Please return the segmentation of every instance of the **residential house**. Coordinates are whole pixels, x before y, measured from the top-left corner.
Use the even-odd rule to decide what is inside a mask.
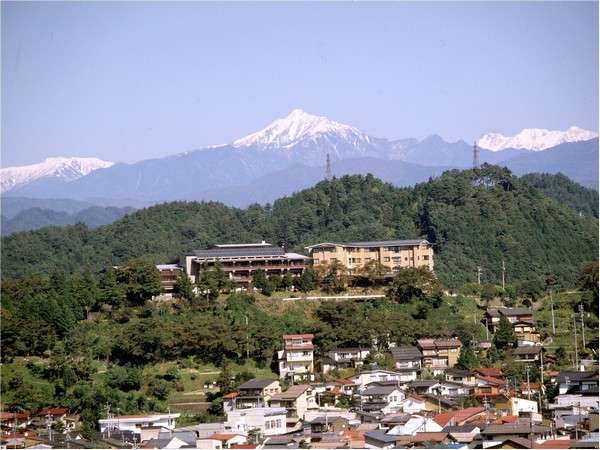
[[[471,443],[474,439],[480,432],[480,427],[475,424],[465,424],[463,425],[448,425],[444,427],[442,431],[448,433],[452,438],[455,442],[464,443]]]
[[[333,432],[341,432],[347,430],[349,427],[349,423],[348,419],[340,416],[334,416],[322,415],[324,416],[319,416],[313,419],[309,422],[311,434]]]
[[[460,383],[446,381],[426,380],[414,381],[408,384],[409,388],[418,394],[429,394],[440,395],[446,397],[456,397],[469,395],[473,389],[473,387],[464,385]]]
[[[361,409],[365,411],[381,411],[386,414],[400,410],[405,396],[398,386],[393,384],[389,385],[388,384],[370,383],[366,389],[360,392],[361,400]]]
[[[357,347],[355,348],[340,348],[329,351],[321,358],[321,369],[322,373],[326,374],[335,369],[351,368],[361,366],[370,352],[370,348],[361,348]]]
[[[249,408],[266,406],[271,397],[276,394],[281,393],[281,388],[279,380],[255,378],[245,382],[238,387],[239,394],[235,398],[234,408]]]
[[[533,321],[533,315],[531,309],[527,308],[488,308],[485,315],[485,319],[487,323],[487,326],[490,332],[495,333],[502,317],[504,317],[512,324],[522,321]]]
[[[283,335],[283,349],[277,352],[280,378],[285,379],[290,378],[296,381],[305,379],[312,380],[314,377],[314,346],[312,342],[314,334],[298,334],[294,335]]]
[[[3,412],[0,412],[0,427],[3,429],[24,429],[31,425],[32,421],[30,413]]]
[[[393,435],[410,435],[414,436],[417,432],[440,432],[443,427],[438,424],[433,418],[419,415],[411,415],[409,419],[404,423],[395,426],[388,431],[388,434]]]
[[[395,370],[401,374],[401,381],[409,381],[416,380],[417,376],[421,369],[422,359],[422,353],[416,346],[399,346],[390,348],[395,365]]]
[[[402,268],[415,267],[426,267],[433,272],[433,246],[428,241],[421,239],[408,240],[378,241],[337,243],[322,243],[305,247],[312,258],[315,266],[339,262],[347,268],[349,276],[360,274],[362,267],[371,261],[376,261],[385,266],[389,267],[391,272],[396,272]]]
[[[541,422],[541,416],[538,412],[538,405],[537,401],[516,397],[504,396],[500,396],[491,399],[490,402],[494,407],[497,414],[511,416],[527,417],[537,422]]]
[[[301,384],[299,385],[292,385],[284,392],[277,393],[270,398],[269,402],[269,406],[279,408],[286,408],[288,417],[299,418],[303,418],[306,411],[310,408],[316,408],[317,406],[316,400],[311,386],[307,384]]]
[[[196,441],[196,448],[212,448],[225,449],[236,448],[233,446],[247,443],[247,438],[244,434],[234,433],[219,432],[212,435],[204,439],[207,441],[216,441],[221,445],[217,447],[209,447],[204,444],[200,439]],[[201,447],[197,444],[204,445]]]
[[[431,370],[435,375],[444,373],[448,369],[454,367],[458,360],[462,345],[459,339],[454,338],[450,339],[418,339],[417,346],[423,355],[422,360],[422,367]]]
[[[286,433],[286,419],[287,413],[286,408],[262,407],[257,408],[237,409],[227,412],[227,420],[225,423],[225,432],[240,433],[246,435],[252,430],[256,430],[264,436],[278,435]]]
[[[446,369],[445,376],[446,381],[460,383],[464,385],[473,386],[476,384],[476,378],[474,374],[469,370],[459,369],[455,367],[447,370]]]
[[[444,412],[435,416],[434,417],[435,422],[443,427],[450,426],[460,426],[479,419],[485,419],[487,412],[485,408],[481,406],[471,407],[452,411]]]
[[[382,382],[389,381],[400,382],[402,375],[398,372],[381,369],[365,371],[357,374],[347,378],[354,383],[359,386],[359,392],[365,389],[367,385],[376,382]]]
[[[396,442],[399,436],[395,435],[391,435],[379,430],[373,431],[368,431],[364,433],[365,441],[365,448],[370,449],[393,449],[398,448]]]
[[[426,399],[420,395],[414,394],[408,394],[402,405],[402,412],[410,414],[417,414],[426,409]]]
[[[529,364],[534,363],[536,364],[540,362],[541,354],[543,350],[542,346],[534,346],[526,345],[528,346],[523,346],[512,349],[510,352],[516,362],[529,363]]]
[[[130,431],[135,434],[140,434],[143,428],[152,427],[163,427],[169,430],[174,430],[176,419],[181,415],[178,413],[172,413],[168,414],[158,413],[151,413],[153,414],[141,415],[131,415],[111,416],[106,419],[100,419],[99,422],[100,431],[104,432],[108,430],[113,430]]]
[[[540,443],[548,439],[552,436],[551,429],[545,426],[534,424],[529,421],[518,421],[518,422],[506,424],[490,424],[485,426],[481,431],[477,440],[481,442],[481,448],[502,448],[496,446],[502,446],[507,440],[511,439],[517,443],[523,443],[527,444],[524,448],[533,448],[536,443]],[[503,447],[506,448],[519,448],[517,447]]]

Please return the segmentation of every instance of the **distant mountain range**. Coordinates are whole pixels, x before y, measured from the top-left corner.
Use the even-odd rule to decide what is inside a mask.
[[[471,167],[473,159],[472,146],[464,141],[448,142],[436,135],[419,140],[413,138],[396,140],[373,137],[356,128],[295,109],[287,117],[276,120],[263,129],[228,144],[130,164],[113,163],[96,159],[74,158],[51,158],[39,165],[1,169],[3,196],[54,199],[70,199],[106,205],[137,206],[179,199],[196,200],[219,200],[232,205],[244,206],[254,202],[267,202],[309,186],[324,177],[326,154],[330,155],[333,173],[337,175],[369,173],[400,186],[406,186],[425,181],[447,169]],[[537,129],[527,129],[510,138],[493,132],[479,138],[480,161],[507,166],[518,174],[533,172],[563,173],[579,183],[596,188],[598,180],[598,141],[596,133],[572,127],[563,132]]]

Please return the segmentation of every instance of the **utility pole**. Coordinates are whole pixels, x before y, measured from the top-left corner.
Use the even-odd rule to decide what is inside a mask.
[[[480,154],[479,148],[477,145],[477,141],[475,141],[473,147],[473,169],[475,169],[479,168],[479,152]]]
[[[488,318],[486,314],[485,320],[486,336],[486,342],[489,342],[489,329]]]
[[[530,379],[529,373],[530,369],[528,364],[526,367],[526,371],[527,387],[528,392],[527,396],[529,401],[531,398]]]
[[[333,176],[332,177],[331,160],[330,155],[328,152],[326,155],[326,167],[325,176],[326,180],[331,180]]]
[[[579,309],[581,321],[582,335],[582,345],[584,349],[586,345],[585,334],[585,330],[584,315],[584,311],[583,304],[580,303],[579,305]]]
[[[552,290],[550,290],[551,311],[552,322],[552,326],[553,336],[556,334],[555,323],[554,307],[553,302]]]
[[[482,270],[481,266],[477,266],[477,279],[478,285],[481,285],[481,276]]]
[[[248,323],[248,317],[246,314],[245,316],[246,334],[246,359],[249,360],[249,342]]]
[[[505,272],[506,270],[504,257],[502,260],[502,290],[505,291]]]
[[[579,372],[579,365],[578,348],[577,329],[575,316],[573,316],[573,325],[574,333],[575,353],[575,370]]]

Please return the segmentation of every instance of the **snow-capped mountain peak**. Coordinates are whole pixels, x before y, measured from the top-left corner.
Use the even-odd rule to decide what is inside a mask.
[[[346,139],[370,141],[368,135],[353,127],[339,123],[322,116],[312,115],[300,109],[295,109],[285,117],[276,120],[261,130],[237,140],[231,144],[235,147],[261,146],[272,147],[279,147],[288,148],[303,140],[318,137],[322,135],[336,135]]]
[[[0,192],[4,193],[41,178],[52,177],[59,179],[66,182],[73,181],[98,169],[111,167],[115,163],[95,158],[65,157],[49,157],[40,163],[23,166],[6,167],[0,169]]]
[[[519,149],[524,149],[534,151],[541,151],[565,143],[583,141],[598,137],[597,133],[574,126],[572,126],[565,131],[536,128],[525,129],[513,136],[506,136],[499,133],[488,133],[483,135],[478,141],[478,145],[483,148],[493,151],[499,151],[510,148]]]

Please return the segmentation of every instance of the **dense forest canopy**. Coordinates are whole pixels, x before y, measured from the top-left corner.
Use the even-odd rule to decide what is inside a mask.
[[[92,230],[81,224],[60,228],[52,227],[30,232],[20,233],[4,238],[2,255],[3,277],[17,277],[34,273],[48,273],[57,268],[72,273],[88,267],[95,271],[136,258],[158,263],[176,261],[181,253],[219,243],[235,243],[265,240],[298,251],[315,242],[426,237],[435,245],[435,270],[443,285],[453,287],[475,280],[477,266],[482,266],[484,282],[499,282],[502,258],[505,262],[509,281],[540,280],[549,273],[555,274],[562,285],[571,286],[583,264],[596,259],[598,251],[597,235],[598,221],[593,217],[578,214],[562,203],[563,194],[551,195],[553,185],[564,186],[563,182],[544,178],[543,186],[535,187],[535,178],[521,179],[512,175],[507,169],[485,164],[481,169],[449,172],[411,188],[397,188],[370,176],[348,176],[320,183],[313,187],[277,201],[272,205],[252,205],[245,209],[230,208],[218,203],[172,202],[140,210],[108,226]],[[594,203],[584,193],[574,191],[570,195],[582,204]]]

